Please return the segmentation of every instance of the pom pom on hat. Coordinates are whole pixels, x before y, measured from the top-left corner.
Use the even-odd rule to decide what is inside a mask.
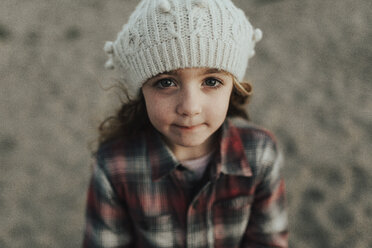
[[[113,60],[111,57],[110,59],[106,61],[105,66],[106,70],[107,69],[113,70],[115,67],[113,61]]]
[[[115,68],[113,60],[114,52],[114,46],[113,42],[107,40],[104,46],[104,50],[109,57],[110,58],[106,61],[105,66],[106,69],[113,69]]]
[[[171,8],[170,4],[168,0],[161,0],[160,4],[159,5],[159,9],[163,12],[165,13],[170,12]]]
[[[254,30],[254,41],[257,42],[258,42],[262,39],[263,35],[262,31],[261,30],[257,28],[257,29]]]
[[[105,45],[104,46],[104,51],[108,54],[113,54],[114,50],[113,46],[113,42],[109,41],[106,41]]]

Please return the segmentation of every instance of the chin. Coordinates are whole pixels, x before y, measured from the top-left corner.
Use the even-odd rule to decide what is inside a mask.
[[[189,141],[177,141],[179,142],[174,142],[175,145],[176,143],[176,145],[190,148],[200,146],[202,143],[203,145],[203,142]]]
[[[208,140],[206,139],[184,139],[180,140],[177,140],[173,143],[176,144],[179,146],[188,147],[186,148],[191,148],[201,146]]]

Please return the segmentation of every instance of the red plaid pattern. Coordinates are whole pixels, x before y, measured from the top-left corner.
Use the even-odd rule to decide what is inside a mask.
[[[287,216],[284,183],[280,176],[282,160],[274,138],[269,132],[242,121],[226,120],[220,130],[220,149],[209,167],[203,184],[192,194],[182,185],[180,165],[155,130],[148,130],[134,140],[117,140],[101,146],[96,161],[88,192],[86,216],[86,226],[83,247],[142,247],[146,248],[157,247],[190,247],[197,248],[214,247],[218,248],[249,247],[288,247]]]

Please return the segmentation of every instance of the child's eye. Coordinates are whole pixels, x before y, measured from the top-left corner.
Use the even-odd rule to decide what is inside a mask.
[[[208,86],[209,87],[218,87],[223,84],[222,83],[220,80],[213,78],[208,78],[204,81],[204,85]]]
[[[175,82],[174,84],[173,80],[166,78],[165,79],[161,79],[158,81],[157,81],[155,85],[160,88],[167,88],[175,86]]]

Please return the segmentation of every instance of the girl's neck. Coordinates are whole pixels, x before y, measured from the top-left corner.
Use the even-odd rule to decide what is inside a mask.
[[[213,135],[207,139],[204,143],[198,146],[192,147],[178,146],[180,145],[171,144],[167,143],[169,147],[178,161],[192,160],[203,156],[209,154],[215,150],[216,142],[216,135]]]

